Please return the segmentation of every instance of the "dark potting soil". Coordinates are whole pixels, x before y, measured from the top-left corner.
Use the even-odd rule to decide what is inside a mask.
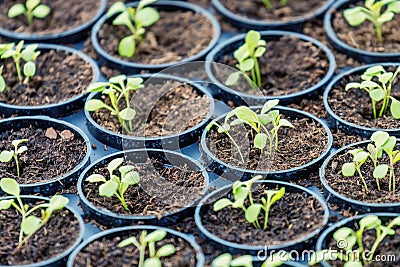
[[[62,102],[80,95],[84,94],[88,85],[93,81],[93,70],[91,65],[77,55],[58,50],[52,50],[48,52],[42,52],[36,61],[36,65],[37,71],[34,77],[32,77],[28,84],[19,81],[13,60],[11,59],[4,60],[5,66],[3,73],[9,92],[5,91],[5,93],[0,95],[0,101],[9,104],[21,106],[32,106],[45,105]]]
[[[329,62],[327,56],[324,51],[309,42],[302,41],[295,37],[291,36],[285,36],[276,41],[267,41],[267,52],[259,60],[260,70],[262,78],[262,86],[261,90],[253,90],[243,76],[235,85],[230,87],[237,91],[250,94],[274,96],[290,94],[305,90],[315,85],[323,79],[329,68]],[[229,74],[234,71],[226,67],[222,68],[219,67],[214,70],[216,77],[224,83]],[[236,68],[237,60],[233,58],[232,53],[216,59],[220,63]]]
[[[145,87],[140,89],[132,94],[132,100],[130,104],[136,111],[136,116],[133,122],[133,131],[131,135],[151,137],[171,135],[179,133],[194,127],[204,120],[210,109],[210,100],[207,95],[200,95],[198,91],[190,85],[174,81],[168,80],[161,83],[146,82]],[[122,131],[120,124],[116,116],[111,115],[109,111],[105,109],[101,109],[91,114],[94,120],[102,127],[117,133],[121,133]],[[125,108],[125,104],[122,100],[120,108]],[[104,100],[108,103],[108,98]]]
[[[368,138],[364,138],[356,135],[350,135],[342,131],[341,129],[335,128],[336,129],[331,129],[332,134],[334,139],[332,147],[335,148],[341,148],[347,145],[361,141],[366,140],[368,140]]]
[[[49,259],[61,254],[74,244],[79,235],[79,222],[70,211],[65,209],[54,212],[51,218],[47,224],[36,232],[22,248],[17,249],[21,219],[20,214],[13,208],[6,210],[0,210],[0,234],[0,265],[6,265],[10,266],[23,265],[35,263]],[[39,212],[36,212],[35,215],[39,217],[41,216]],[[35,202],[38,204],[41,202]]]
[[[240,244],[255,246],[261,246],[265,245],[269,246],[283,244],[289,241],[293,241],[298,240],[314,231],[322,226],[324,211],[319,202],[313,197],[305,193],[298,193],[286,192],[283,198],[276,202],[272,206],[269,215],[268,226],[267,230],[257,229],[250,223],[246,221],[243,210],[230,207],[214,213],[211,203],[202,207],[202,222],[204,227],[213,234],[224,240]],[[271,189],[276,190],[280,188],[268,185],[257,185],[253,190],[253,198],[256,203],[261,203],[260,198],[263,196],[264,190]],[[260,224],[264,225],[264,212],[259,217]],[[229,191],[227,197],[233,201],[233,196]],[[246,201],[246,208],[249,204],[248,199]]]
[[[17,131],[11,130],[0,133],[0,151],[7,150],[13,150],[14,148],[11,143],[13,140],[22,139],[28,139],[28,142],[20,145],[26,145],[29,150],[19,155],[19,163],[22,176],[18,177],[14,159],[7,163],[0,162],[0,177],[8,177],[16,179],[21,184],[30,184],[54,180],[73,170],[82,160],[85,156],[86,152],[86,145],[84,141],[76,136],[70,130],[56,131],[52,128],[44,129],[31,127],[23,128]]]
[[[99,184],[89,183],[84,184],[83,191],[88,200],[96,206],[109,210],[116,213],[125,215],[154,216],[161,218],[163,215],[178,211],[181,208],[190,206],[192,202],[201,197],[205,190],[206,182],[205,178],[202,173],[189,170],[186,165],[171,167],[153,159],[144,164],[135,164],[131,162],[125,163],[136,166],[141,178],[139,185],[130,186],[125,194],[125,198],[129,211],[125,210],[118,199],[113,197],[111,198],[99,196],[98,189]],[[102,174],[109,180],[109,174],[105,166],[101,168],[96,168],[92,173]]]
[[[341,118],[351,123],[362,126],[371,128],[390,129],[400,128],[400,121],[393,118],[390,113],[390,105],[385,116],[375,119],[373,118],[373,114],[371,100],[368,93],[363,90],[357,89],[352,89],[346,92],[344,87],[351,82],[362,82],[361,74],[353,74],[350,76],[343,77],[331,90],[328,97],[328,102],[333,112]],[[400,83],[399,79],[396,79],[393,84],[391,95],[397,99],[400,99]],[[385,67],[386,71],[394,72],[396,68],[394,67]],[[377,103],[377,112],[380,112],[381,104]]]
[[[325,129],[318,125],[313,121],[305,119],[291,119],[290,117],[286,118],[292,123],[295,128],[281,128],[279,131],[278,151],[269,156],[267,152],[269,149],[267,145],[262,156],[261,151],[253,146],[254,132],[248,128],[243,128],[243,126],[234,126],[230,132],[231,135],[242,149],[242,153],[246,162],[242,162],[239,154],[237,150],[232,144],[229,138],[224,134],[219,134],[214,126],[208,134],[206,141],[211,153],[223,162],[228,163],[234,166],[251,170],[274,171],[286,170],[304,165],[319,157],[326,149],[328,144],[328,137]]]
[[[132,231],[129,235],[126,231],[120,236],[106,236],[91,243],[80,251],[77,255],[73,264],[73,266],[96,267],[104,267],[108,266],[123,267],[137,266],[139,262],[139,251],[134,245],[130,245],[123,248],[118,248],[118,244],[123,240],[133,235],[139,240],[141,231]],[[195,267],[197,262],[196,253],[189,243],[183,239],[175,236],[168,235],[165,239],[156,243],[156,251],[162,246],[168,244],[173,244],[176,249],[176,253],[168,257],[161,257],[162,266],[169,267]],[[146,254],[148,258],[148,250]]]
[[[336,11],[332,22],[333,28],[338,38],[345,43],[355,48],[372,52],[397,53],[400,51],[400,16],[396,14],[392,21],[384,23],[382,27],[382,32],[383,42],[380,43],[377,36],[374,24],[367,20],[359,26],[354,27],[349,25],[343,15],[343,9],[342,10]],[[360,1],[354,5],[350,5],[350,7],[360,6],[364,6],[364,1]]]
[[[35,18],[32,26],[29,26],[26,16],[22,15],[12,19],[8,18],[7,14],[10,7],[17,3],[21,3],[25,4],[26,0],[2,0],[0,12],[0,27],[7,30],[19,33],[26,32],[44,35],[61,33],[75,28],[87,22],[95,16],[100,7],[100,0],[84,0],[86,1],[74,0],[65,1],[63,0],[41,0],[41,3],[48,5],[51,9],[51,13],[43,19],[39,19]]]
[[[323,104],[323,98],[321,95],[317,95],[312,99],[302,99],[300,103],[296,104],[290,104],[289,106],[293,108],[301,110],[309,113],[321,119],[323,119],[327,118],[327,113]]]
[[[301,17],[308,17],[314,12],[321,7],[326,4],[326,1],[314,0],[304,1],[288,0],[286,5],[282,5],[280,0],[270,0],[273,8],[268,10],[261,0],[246,0],[242,1],[220,0],[221,3],[229,10],[239,16],[255,20],[274,21],[288,21],[300,18]]]
[[[98,33],[98,36],[101,47],[109,54],[122,60],[138,63],[154,65],[180,61],[186,58],[196,55],[207,47],[215,34],[215,30],[208,18],[200,14],[189,11],[176,11],[170,12],[160,11],[160,20],[150,27],[146,29],[146,34],[143,41],[137,44],[135,55],[131,58],[123,58],[118,55],[118,46],[121,39],[131,34],[127,28],[122,26],[115,26],[105,23]]]

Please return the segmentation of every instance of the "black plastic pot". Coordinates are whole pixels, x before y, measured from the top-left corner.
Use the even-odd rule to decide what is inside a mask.
[[[79,227],[80,231],[77,239],[72,246],[65,251],[61,254],[49,259],[39,262],[30,264],[22,265],[17,265],[23,267],[46,267],[50,266],[55,267],[63,267],[72,251],[80,244],[83,238],[85,225],[82,218],[70,205],[66,205],[66,209],[72,213],[79,223]],[[44,197],[34,196],[21,195],[21,199],[26,203],[30,203],[35,202],[42,200],[49,201],[49,198]],[[3,197],[5,198],[0,198],[0,200],[15,199],[15,197]],[[10,267],[10,265],[0,265],[0,267]]]
[[[24,127],[28,127],[31,125],[38,128],[45,128],[52,127],[56,130],[69,130],[78,138],[82,140],[86,143],[86,154],[79,165],[69,172],[61,177],[56,177],[50,181],[31,184],[21,184],[21,194],[34,194],[39,193],[46,196],[51,196],[63,189],[65,189],[73,185],[78,180],[79,176],[82,172],[90,163],[91,146],[88,138],[82,130],[75,126],[64,121],[58,120],[43,116],[34,116],[32,117],[19,117],[1,120],[0,121],[0,127],[1,131],[18,130]],[[3,193],[0,189],[0,195]]]
[[[352,4],[359,2],[358,0],[341,0],[336,2],[325,14],[324,19],[324,27],[327,34],[328,41],[331,43],[334,48],[344,53],[349,56],[354,58],[361,62],[369,63],[380,62],[397,62],[400,56],[400,52],[394,53],[376,52],[372,52],[364,50],[359,49],[352,46],[339,39],[334,30],[332,24],[334,18],[336,13],[341,12]]]
[[[101,46],[97,35],[103,24],[111,22],[114,17],[109,18],[105,15],[95,24],[92,30],[91,37],[92,43],[100,59],[101,64],[113,69],[117,69],[126,74],[138,74],[145,70],[152,73],[171,67],[181,63],[185,63],[204,59],[207,53],[215,46],[219,39],[221,34],[221,29],[219,24],[215,17],[206,10],[198,6],[181,1],[158,1],[151,5],[150,5],[158,10],[167,11],[173,11],[180,10],[191,11],[202,14],[209,19],[213,26],[214,30],[214,36],[211,42],[204,50],[193,56],[180,61],[161,64],[145,64],[123,60],[122,60],[107,53]],[[132,7],[136,7],[139,2],[137,2],[126,5]]]
[[[373,66],[380,65],[384,67],[391,66],[396,66],[400,63],[381,63],[379,64],[374,64],[361,66],[342,73],[336,76],[329,84],[326,88],[323,96],[323,100],[326,111],[327,109],[328,119],[332,122],[333,126],[338,128],[350,135],[357,135],[362,137],[369,138],[374,132],[379,131],[384,131],[389,133],[390,135],[400,137],[400,127],[395,129],[388,129],[372,128],[358,125],[347,121],[335,114],[329,104],[328,100],[331,90],[339,83],[342,78],[356,74],[361,74],[365,72],[365,70]]]
[[[82,108],[85,100],[88,94],[84,92],[83,94],[61,102],[47,105],[33,106],[20,106],[3,103],[0,102],[0,114],[9,117],[13,115],[25,116],[40,115],[45,115],[53,117],[62,117]],[[82,52],[71,48],[59,45],[40,44],[38,50],[43,51],[59,50],[78,55],[79,57],[83,59],[91,65],[93,72],[93,82],[97,82],[100,76],[100,72],[98,66],[95,61],[88,56]],[[59,90],[63,90],[60,87]]]
[[[304,177],[317,170],[330,150],[333,142],[333,136],[329,129],[321,120],[310,114],[303,111],[298,110],[286,107],[277,107],[273,109],[279,110],[281,114],[295,118],[301,119],[302,118],[306,118],[314,121],[323,128],[324,128],[327,134],[328,142],[326,150],[317,158],[307,164],[291,169],[279,171],[264,171],[244,169],[224,162],[219,159],[211,152],[206,143],[207,131],[204,131],[201,138],[200,149],[203,158],[208,169],[223,177],[227,178],[232,181],[235,180],[247,180],[257,175],[262,175],[265,179],[282,180],[286,181],[295,180],[301,177]],[[214,120],[218,121],[223,121],[226,115],[225,113]],[[251,107],[253,110],[262,108],[260,107]]]
[[[284,36],[293,36],[305,42],[311,42],[314,46],[318,47],[324,51],[329,61],[329,68],[324,78],[320,82],[305,90],[291,94],[275,96],[261,96],[240,92],[232,89],[223,84],[224,81],[219,81],[215,75],[212,67],[216,67],[215,62],[219,62],[221,58],[225,55],[233,54],[234,51],[244,43],[245,34],[233,37],[227,40],[212,50],[206,58],[205,67],[207,75],[211,82],[209,87],[213,96],[225,102],[232,101],[238,106],[241,105],[258,105],[263,104],[268,100],[275,99],[279,99],[281,105],[285,105],[299,102],[305,98],[310,98],[316,95],[318,91],[323,89],[334,73],[336,62],[332,53],[329,48],[317,40],[308,36],[301,34],[292,32],[280,31],[263,31],[261,34],[263,40],[268,41],[278,40]]]
[[[1,28],[0,29],[0,35],[11,41],[18,41],[23,40],[27,43],[49,43],[66,44],[75,43],[84,39],[88,36],[88,33],[93,25],[100,17],[104,12],[106,8],[107,4],[107,0],[98,0],[101,2],[100,7],[98,11],[95,16],[85,23],[79,26],[61,33],[51,34],[20,33],[18,33]],[[87,8],[91,8],[89,5]]]
[[[395,212],[400,213],[400,202],[396,203],[373,203],[360,201],[352,199],[341,194],[333,189],[328,183],[325,177],[325,169],[329,163],[334,157],[345,153],[345,151],[349,151],[352,149],[362,147],[366,148],[366,146],[372,141],[361,141],[347,146],[340,149],[331,154],[324,162],[320,169],[320,179],[324,188],[324,194],[325,198],[329,200],[329,202],[335,203],[342,207],[346,209],[350,208],[361,213],[380,212]],[[398,142],[400,141],[398,138]]]
[[[83,249],[90,243],[107,236],[112,237],[119,236],[127,232],[131,233],[135,233],[142,230],[152,231],[157,230],[163,230],[167,232],[167,236],[175,236],[184,240],[189,243],[196,252],[196,256],[197,260],[196,267],[204,267],[205,258],[201,248],[194,239],[186,235],[174,230],[168,228],[164,228],[155,226],[130,226],[124,227],[116,228],[101,232],[91,237],[87,240],[82,243],[68,258],[67,267],[74,267],[74,261],[79,252]]]
[[[184,147],[197,142],[203,130],[211,120],[215,107],[214,101],[211,95],[204,87],[197,83],[195,83],[186,79],[163,74],[158,74],[154,75],[150,74],[141,74],[133,77],[142,77],[145,81],[144,85],[146,85],[146,80],[157,83],[166,80],[171,80],[189,84],[199,92],[199,94],[208,96],[210,100],[210,106],[209,111],[205,119],[196,126],[177,134],[170,135],[159,137],[148,137],[134,136],[122,134],[118,134],[110,130],[104,128],[95,122],[92,117],[90,111],[84,110],[87,123],[87,126],[90,132],[95,138],[108,145],[115,148],[120,149],[125,148],[123,149],[144,148],[144,147],[151,148],[161,148],[175,150],[181,147]],[[87,99],[87,101],[98,98],[102,95],[98,93],[91,93]],[[145,86],[144,88],[139,90],[146,90]]]
[[[199,201],[201,197],[188,205],[187,207],[183,207],[177,211],[163,215],[161,219],[156,216],[121,215],[103,208],[97,207],[87,199],[83,191],[83,186],[87,177],[91,175],[94,169],[105,165],[115,158],[125,157],[131,161],[138,164],[145,163],[148,158],[157,159],[169,166],[177,164],[186,165],[189,170],[202,172],[205,182],[204,194],[205,194],[209,183],[209,176],[205,169],[193,159],[185,155],[176,152],[156,149],[138,149],[118,152],[102,158],[93,163],[87,168],[84,171],[79,178],[77,187],[82,208],[86,216],[96,220],[103,225],[112,226],[125,226],[139,221],[143,222],[147,225],[160,225],[164,226],[176,224],[180,220],[193,214],[194,210],[193,206]]]
[[[239,28],[243,28],[249,30],[280,30],[301,31],[303,24],[309,21],[322,15],[329,7],[335,0],[327,0],[325,5],[322,6],[314,12],[304,17],[295,18],[291,20],[285,21],[265,21],[256,19],[252,19],[237,15],[228,9],[218,0],[212,0],[213,5],[219,14],[222,14],[223,18],[229,22],[233,25]]]
[[[313,241],[313,238],[317,236],[323,229],[328,222],[329,214],[329,210],[325,200],[318,194],[306,188],[294,184],[278,181],[264,180],[262,181],[258,181],[254,184],[269,184],[283,186],[286,188],[286,192],[304,192],[316,198],[324,209],[324,215],[323,226],[304,237],[279,245],[255,246],[240,244],[224,240],[216,236],[207,230],[203,225],[202,221],[203,211],[202,207],[213,202],[222,197],[232,190],[232,185],[227,185],[207,195],[196,208],[195,219],[196,224],[200,231],[201,237],[225,251],[231,253],[247,254],[257,256],[260,252],[263,257],[267,253],[269,257],[271,251],[277,252],[282,250],[287,251],[296,250],[301,251],[310,247]],[[265,253],[266,247],[268,251]]]

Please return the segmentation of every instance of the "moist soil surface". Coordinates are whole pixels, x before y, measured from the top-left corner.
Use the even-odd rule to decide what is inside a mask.
[[[24,139],[28,139],[28,142],[19,146],[27,145],[28,150],[18,156],[19,161],[21,176],[17,177],[17,171],[14,159],[7,163],[0,162],[0,177],[8,177],[16,179],[19,184],[30,184],[55,180],[71,171],[79,164],[80,164],[86,153],[86,144],[82,139],[75,135],[70,130],[59,131],[52,128],[45,129],[30,127],[17,130],[11,130],[0,133],[0,151],[7,150],[15,150],[11,143],[13,140]]]
[[[206,95],[202,95],[191,85],[169,80],[164,82],[150,83],[145,83],[145,87],[138,90],[132,94],[130,106],[136,110],[136,116],[133,122],[133,131],[130,135],[151,137],[171,135],[179,133],[194,127],[205,119],[210,109],[210,98]],[[107,109],[102,109],[95,112],[91,113],[94,120],[102,127],[117,133],[122,133],[122,128],[116,116],[111,115]],[[126,107],[125,101],[121,101],[120,110]],[[109,105],[109,98],[103,100]]]
[[[361,179],[357,173],[357,171],[354,177],[344,177],[341,171],[342,165],[345,163],[352,162],[352,157],[350,153],[345,154],[348,150],[343,153],[338,154],[329,161],[325,170],[325,176],[324,178],[332,189],[339,194],[355,200],[372,203],[400,203],[400,192],[398,189],[399,185],[397,185],[396,194],[389,190],[389,175],[379,181],[381,190],[378,190],[377,184],[375,178],[372,176],[374,168],[372,160],[368,158],[361,168],[362,173],[368,188],[368,193],[365,189]],[[377,161],[381,164],[389,164],[389,158],[383,158]],[[400,167],[395,165],[395,174],[397,177],[400,172]],[[359,146],[366,151],[366,146]],[[359,147],[351,147],[355,149]]]
[[[139,260],[139,252],[133,244],[122,248],[118,248],[118,245],[122,240],[135,235],[138,241],[141,232],[135,231],[129,232],[123,232],[119,237],[118,235],[112,236],[110,235],[92,242],[78,253],[73,264],[74,266],[95,267],[103,267],[108,266],[123,267],[138,266]],[[172,244],[176,249],[176,253],[168,257],[161,257],[162,266],[169,267],[195,267],[197,262],[196,252],[195,251],[188,242],[181,238],[172,235],[168,235],[165,239],[156,243],[156,251],[162,246],[168,244]],[[149,257],[147,253],[146,251],[146,257]]]
[[[98,34],[98,38],[101,46],[106,52],[114,57],[127,61],[138,63],[153,65],[176,62],[195,55],[201,52],[209,45],[215,34],[215,30],[208,18],[200,14],[189,11],[176,11],[170,12],[160,11],[160,20],[150,27],[146,28],[146,33],[142,42],[137,45],[135,55],[131,58],[123,58],[118,55],[118,46],[121,39],[132,34],[126,27],[120,26],[115,26],[105,23],[100,30]]]
[[[5,91],[5,93],[0,95],[0,101],[8,104],[22,106],[30,106],[47,105],[62,102],[72,98],[76,97],[85,93],[87,86],[94,80],[92,66],[83,59],[76,55],[59,50],[46,51],[41,53],[36,61],[36,75],[30,79],[29,83],[20,82],[16,71],[14,61],[10,59],[5,60],[5,67],[3,70],[3,76],[6,82],[9,92]]]
[[[87,0],[83,1],[77,0],[71,0],[67,1],[63,0],[41,0],[41,4],[47,4],[51,9],[51,13],[43,19],[39,19],[35,18],[32,26],[29,26],[26,16],[22,15],[12,19],[8,18],[7,14],[10,7],[17,3],[25,4],[25,0],[1,0],[0,19],[0,28],[19,33],[31,33],[43,35],[54,34],[61,33],[79,27],[93,18],[99,10],[101,1],[97,0]]]
[[[288,0],[286,5],[282,5],[280,0],[270,0],[271,5],[272,3],[273,8],[269,9],[265,6],[262,0],[248,0],[238,1],[224,0],[220,0],[221,4],[229,10],[235,14],[242,17],[251,19],[255,20],[272,21],[289,21],[303,17],[307,17],[311,16],[314,12],[324,5],[325,5],[327,1],[315,0],[304,1]]]
[[[150,216],[156,216],[160,219],[163,215],[175,212],[184,207],[190,206],[192,202],[201,197],[205,190],[206,182],[205,178],[202,173],[189,170],[186,165],[172,167],[154,159],[152,159],[144,164],[136,164],[129,161],[125,164],[135,165],[141,179],[138,185],[130,186],[124,195],[129,211],[125,210],[118,199],[113,197],[111,198],[100,196],[98,191],[99,183],[90,183],[86,182],[83,187],[83,191],[88,200],[96,206],[106,209],[119,214],[127,215]],[[92,174],[101,174],[109,180],[108,170],[104,167],[93,169]],[[118,170],[114,173],[119,175]]]
[[[335,11],[332,23],[333,28],[338,38],[345,43],[355,48],[372,52],[389,53],[398,53],[400,50],[400,15],[396,14],[392,21],[384,23],[382,27],[382,35],[383,41],[381,44],[378,39],[374,24],[370,21],[366,21],[360,25],[355,27],[350,26],[343,16],[343,10]],[[361,1],[354,5],[350,5],[350,7],[360,6],[364,6],[364,1]]]
[[[315,198],[305,193],[298,193],[286,192],[283,198],[274,203],[271,208],[269,215],[267,230],[257,229],[250,223],[246,221],[243,210],[229,207],[214,213],[211,203],[203,206],[201,215],[203,226],[211,233],[224,240],[240,244],[255,246],[261,246],[265,245],[269,246],[282,244],[300,239],[322,226],[324,213],[323,207]],[[264,195],[264,191],[269,189],[278,190],[278,186],[266,185],[256,185],[258,186],[253,186],[253,198],[256,203],[261,203],[260,198]],[[259,217],[259,224],[264,225],[264,214],[263,211]],[[233,201],[233,195],[229,192],[227,197]],[[249,202],[247,199],[244,206],[249,207]]]
[[[21,219],[20,214],[12,207],[7,210],[0,210],[0,244],[0,265],[6,265],[10,266],[23,265],[35,263],[49,259],[61,254],[73,245],[79,235],[79,222],[70,211],[65,209],[54,212],[51,218],[47,224],[36,232],[21,249],[17,249]],[[34,213],[34,215],[41,217],[39,212]],[[41,203],[36,201],[35,205]],[[23,202],[27,203],[28,201]]]
[[[362,82],[361,76],[362,72],[343,77],[331,90],[328,96],[328,101],[329,105],[335,114],[344,120],[354,124],[370,128],[389,129],[393,129],[400,128],[400,121],[393,118],[390,113],[390,105],[386,114],[380,118],[374,119],[373,114],[371,100],[368,93],[363,90],[357,89],[352,89],[346,92],[344,87],[351,82]],[[391,95],[397,99],[400,99],[400,83],[398,79],[396,79],[393,84]],[[397,69],[394,67],[385,67],[386,71],[394,72]],[[380,112],[381,104],[377,103],[377,112]]]
[[[229,87],[234,90],[249,94],[275,96],[291,94],[305,90],[315,85],[323,79],[327,73],[329,68],[329,62],[327,56],[323,50],[313,45],[312,43],[303,41],[293,36],[284,36],[276,41],[267,41],[267,52],[259,60],[262,83],[261,90],[253,90],[243,76],[236,85]],[[236,69],[237,60],[233,56],[233,52],[215,60]],[[218,80],[224,82],[228,76],[234,70],[226,67],[222,68],[213,70]]]
[[[291,119],[289,116],[288,120],[292,123],[295,128],[281,128],[279,131],[278,151],[271,156],[268,155],[269,147],[266,147],[262,156],[261,151],[253,146],[255,132],[247,127],[239,126],[234,126],[229,133],[242,149],[242,155],[247,162],[243,163],[237,150],[232,144],[229,138],[224,134],[219,134],[215,127],[211,129],[206,138],[207,145],[212,154],[222,161],[231,165],[249,170],[270,171],[277,171],[286,170],[304,165],[319,157],[326,149],[328,144],[328,137],[325,129],[318,125],[316,122],[305,119]]]

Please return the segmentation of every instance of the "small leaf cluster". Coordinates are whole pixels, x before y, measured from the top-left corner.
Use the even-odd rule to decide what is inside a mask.
[[[17,175],[19,178],[20,174],[20,170],[18,156],[28,150],[27,146],[19,146],[23,143],[29,142],[28,141],[28,139],[21,139],[17,140],[13,140],[12,143],[13,147],[14,145],[14,150],[5,150],[0,153],[0,162],[9,162],[13,159],[14,159],[16,166],[17,171]]]
[[[394,80],[396,79],[400,71],[400,65],[394,73],[390,72],[386,72],[383,66],[379,65],[368,68],[361,77],[363,81],[361,83],[353,82],[346,85],[345,90],[347,91],[354,88],[360,89],[366,91],[369,95],[371,99],[372,103],[372,109],[373,115],[375,119],[382,116],[386,114],[388,109],[389,103],[391,103],[390,107],[390,111],[394,119],[400,119],[400,102],[391,96],[391,92]],[[377,104],[382,102],[381,108],[379,112],[377,112]]]
[[[264,193],[265,197],[261,197],[261,203],[254,202],[252,194],[252,187],[254,183],[263,177],[259,175],[254,177],[248,181],[243,182],[239,181],[235,181],[232,187],[232,192],[234,196],[234,202],[227,198],[222,198],[215,202],[213,206],[213,211],[219,211],[225,208],[229,207],[241,209],[244,211],[246,220],[254,225],[254,227],[258,229],[262,229],[266,230],[268,225],[269,212],[272,205],[283,197],[285,193],[285,187],[283,187],[278,190],[265,190]],[[262,210],[265,214],[263,227],[260,223],[258,219]],[[245,204],[246,200],[248,200],[250,204],[247,208]]]
[[[400,13],[400,1],[396,0],[366,0],[363,6],[359,6],[351,8],[344,10],[343,15],[344,17],[351,26],[358,26],[368,20],[374,24],[379,42],[381,43],[383,42],[382,35],[382,28],[383,24],[392,20],[393,20],[395,13]]]
[[[118,247],[125,247],[130,245],[134,245],[139,251],[140,255],[138,267],[161,267],[162,265],[161,258],[170,256],[176,253],[176,249],[173,244],[168,244],[164,245],[157,250],[156,249],[156,242],[160,242],[167,236],[167,232],[163,230],[156,230],[149,233],[145,230],[143,230],[140,235],[139,240],[133,236],[126,239],[122,241],[118,244]],[[149,255],[150,256],[146,257],[147,250]]]
[[[56,195],[51,198],[48,203],[39,204],[29,209],[28,205],[23,203],[20,196],[20,187],[18,183],[13,179],[9,178],[4,178],[0,180],[0,186],[1,190],[10,195],[15,197],[16,201],[13,199],[0,201],[0,210],[7,210],[13,207],[19,212],[22,218],[20,226],[19,243],[18,248],[22,247],[31,237],[49,221],[52,215],[55,211],[63,209],[69,202],[68,198],[60,195]],[[39,209],[42,216],[40,218],[32,214]]]
[[[10,18],[14,18],[21,15],[25,15],[28,21],[29,26],[32,26],[34,18],[44,19],[50,12],[51,11],[50,7],[44,4],[41,4],[41,0],[26,0],[26,1],[25,5],[20,3],[18,3],[10,7],[8,11],[8,17]]]
[[[116,158],[108,163],[107,168],[109,175],[109,179],[100,174],[93,174],[87,177],[85,181],[92,183],[102,183],[99,187],[99,195],[102,196],[111,197],[115,196],[119,199],[125,210],[129,210],[125,200],[124,195],[128,188],[139,183],[140,179],[139,174],[135,171],[135,167],[132,165],[125,165],[121,166],[124,161],[124,158]],[[119,175],[114,173],[118,168]]]
[[[253,267],[253,257],[250,255],[243,255],[233,259],[232,255],[228,253],[224,253],[215,258],[212,263],[212,267]],[[286,262],[289,261],[290,257],[289,253],[286,253],[282,255],[277,253],[276,253],[268,257],[261,266],[262,267],[277,267],[282,265]]]
[[[389,190],[396,191],[396,180],[394,168],[395,164],[400,161],[400,154],[398,150],[395,150],[396,142],[396,138],[393,136],[389,136],[388,132],[377,131],[370,138],[373,143],[367,145],[367,152],[363,149],[359,148],[349,151],[353,158],[351,162],[342,164],[342,172],[343,176],[352,177],[357,173],[361,179],[367,192],[369,191],[364,177],[362,173],[361,168],[365,162],[370,158],[374,165],[373,175],[377,184],[378,190],[380,190],[380,180],[385,178],[389,172]],[[377,160],[384,158],[384,152],[385,152],[386,156],[389,160],[389,164],[380,164]]]
[[[329,261],[339,259],[345,262],[345,267],[360,267],[368,265],[373,261],[377,249],[387,236],[391,236],[395,235],[395,231],[393,228],[396,226],[400,226],[400,216],[393,219],[387,226],[383,225],[381,219],[375,215],[368,215],[359,220],[359,230],[354,230],[347,227],[343,227],[337,230],[333,235],[333,237],[338,243],[347,245],[343,249],[345,253],[341,251],[331,251],[323,250],[312,254],[309,263],[312,266],[323,261]],[[363,242],[363,235],[366,230],[375,230],[376,238],[369,252],[370,253],[365,253],[365,248]]]
[[[103,95],[107,95],[110,101],[110,105],[106,104],[106,103],[99,99],[92,99],[87,102],[84,108],[89,111],[96,111],[104,108],[110,111],[112,115],[117,116],[118,119],[121,125],[126,132],[131,133],[133,130],[133,126],[132,122],[136,115],[136,111],[130,107],[131,98],[130,97],[131,92],[139,89],[144,87],[142,78],[127,78],[126,75],[120,75],[110,78],[108,82],[100,82],[92,84],[88,87],[88,92],[99,92],[103,94]],[[120,111],[120,106],[121,102],[125,104],[125,108]]]
[[[131,31],[131,35],[127,36],[120,40],[118,51],[120,56],[123,57],[130,58],[134,56],[136,49],[137,42],[141,42],[146,31],[145,28],[150,26],[157,22],[160,18],[159,14],[157,10],[153,8],[147,6],[157,1],[155,0],[141,0],[138,5],[136,9],[132,7],[128,7],[122,2],[117,2],[111,6],[107,13],[107,17],[111,17],[116,14],[120,14],[112,21],[113,25],[125,26]]]
[[[262,0],[263,3],[267,9],[272,9],[273,7],[273,6],[270,1],[271,0]],[[282,6],[286,5],[288,0],[280,0],[281,5],[284,5]]]

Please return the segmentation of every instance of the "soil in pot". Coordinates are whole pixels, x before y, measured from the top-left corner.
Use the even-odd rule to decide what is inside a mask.
[[[51,9],[51,13],[43,19],[34,19],[32,26],[29,26],[26,16],[22,15],[12,19],[8,18],[7,14],[10,7],[17,3],[25,4],[26,0],[2,0],[1,5],[2,7],[0,11],[0,27],[9,31],[13,31],[17,33],[31,33],[45,35],[61,33],[75,28],[87,22],[93,18],[99,10],[101,2],[98,0],[84,0],[86,1],[74,0],[67,1],[61,0],[41,0],[41,3],[48,5]]]
[[[186,58],[196,55],[207,47],[210,43],[215,33],[211,21],[203,15],[192,11],[171,11],[173,12],[160,11],[160,20],[146,30],[145,38],[137,46],[135,54],[132,58],[123,58],[119,56],[118,51],[119,40],[131,34],[127,28],[122,26],[115,26],[105,23],[99,31],[98,36],[101,47],[109,54],[117,58],[127,61],[138,63],[154,65],[180,61]]]
[[[19,184],[30,184],[51,181],[66,174],[74,169],[84,159],[86,152],[86,145],[84,140],[78,138],[69,130],[59,131],[52,128],[42,129],[31,126],[26,128],[22,128],[18,130],[7,131],[0,133],[0,151],[7,150],[15,150],[11,143],[13,140],[24,139],[28,139],[28,142],[22,144],[28,147],[29,150],[19,155],[19,162],[21,173],[20,177],[17,176],[15,161],[13,160],[7,163],[0,162],[0,177],[8,177],[16,179]]]
[[[87,86],[94,80],[92,66],[82,58],[75,54],[60,50],[52,50],[48,51],[42,51],[35,63],[37,68],[35,76],[31,78],[28,84],[19,81],[13,59],[5,59],[4,62],[3,76],[6,82],[9,91],[4,91],[0,96],[0,102],[21,106],[32,106],[47,105],[61,102],[76,97],[85,93]]]
[[[18,249],[17,247],[18,243],[21,218],[20,214],[13,208],[6,210],[0,210],[0,232],[2,233],[0,236],[0,265],[7,265],[12,266],[30,264],[56,257],[71,247],[79,236],[79,222],[70,211],[65,209],[54,212],[48,223],[34,234],[25,245]],[[35,215],[41,217],[40,212],[36,212]],[[34,204],[39,204],[39,201]]]
[[[350,75],[347,75],[340,80],[337,84],[335,84],[329,93],[328,100],[329,105],[334,113],[344,120],[357,125],[370,128],[383,129],[391,129],[400,128],[400,121],[393,118],[388,108],[387,114],[374,120],[373,116],[371,100],[368,93],[359,89],[352,89],[346,92],[344,87],[351,82],[362,82],[361,75],[362,70],[360,73],[354,73]],[[400,99],[400,82],[395,80],[392,88],[391,95],[397,99]],[[395,72],[396,68],[394,65],[389,67],[384,67],[387,72]],[[377,109],[379,112],[381,103],[377,103]]]

